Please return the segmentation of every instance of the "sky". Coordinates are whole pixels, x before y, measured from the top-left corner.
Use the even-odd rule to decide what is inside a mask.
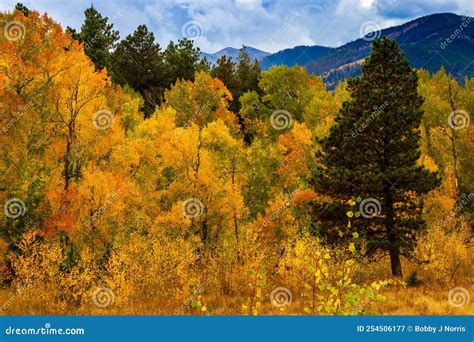
[[[146,24],[162,47],[166,46],[170,40],[176,41],[184,36],[193,39],[195,43],[202,51],[212,53],[229,46],[239,48],[244,45],[254,47],[270,53],[300,45],[318,45],[336,47],[362,36],[369,32],[400,24],[415,18],[433,13],[450,12],[462,15],[474,16],[474,0],[202,0],[20,0],[30,9],[46,12],[64,27],[70,26],[80,30],[84,17],[83,11],[92,4],[103,16],[107,16],[123,38],[134,31],[139,24]],[[18,0],[0,0],[0,10],[12,10]]]

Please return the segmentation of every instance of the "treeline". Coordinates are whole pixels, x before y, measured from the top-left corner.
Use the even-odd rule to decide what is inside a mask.
[[[129,86],[140,93],[144,100],[143,112],[147,118],[154,112],[155,108],[163,103],[165,90],[170,88],[177,80],[194,80],[196,71],[205,71],[220,79],[232,93],[231,109],[238,113],[239,105],[238,98],[247,91],[257,90],[261,73],[261,69],[257,60],[252,60],[243,47],[236,62],[224,56],[218,59],[212,67],[205,57],[201,57],[200,49],[193,46],[193,41],[184,37],[176,43],[171,41],[164,51],[155,40],[154,34],[144,25],[138,26],[134,33],[120,40],[119,32],[115,30],[107,17],[104,17],[92,6],[84,11],[85,19],[80,32],[68,27],[67,32],[75,39],[81,42],[84,46],[84,50],[95,65],[97,70],[106,68],[115,83]]]

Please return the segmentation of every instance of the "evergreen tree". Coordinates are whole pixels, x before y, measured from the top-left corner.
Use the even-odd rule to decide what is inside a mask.
[[[133,34],[128,36],[118,44],[116,49],[112,57],[113,64],[112,68],[114,81],[121,84],[127,84],[135,90],[139,92],[145,100],[144,109],[145,116],[148,117],[163,100],[164,91],[167,85],[168,76],[160,46],[155,41],[153,33],[148,31],[146,25],[140,25]]]
[[[186,80],[194,80],[195,72],[202,69],[209,69],[207,62],[202,63],[200,57],[200,49],[193,46],[193,41],[185,38],[179,40],[177,44],[170,42],[165,51],[164,52],[164,56],[166,63],[169,78],[168,82],[170,86],[175,83],[177,79]]]
[[[113,30],[113,24],[108,24],[108,18],[104,17],[92,6],[84,11],[85,19],[80,31],[79,38],[84,44],[84,48],[86,53],[96,66],[96,69],[101,69],[105,67],[110,68],[110,62],[111,52],[119,38],[119,32]]]
[[[30,12],[28,8],[23,4],[19,2],[19,3],[16,4],[15,9],[17,11],[21,11],[26,16],[28,16]]]
[[[252,61],[249,55],[244,46],[240,51],[236,68],[235,75],[235,89],[233,93],[234,100],[231,104],[230,107],[234,112],[238,112],[240,108],[239,98],[246,92],[251,91],[256,91],[259,93],[261,93],[259,86],[259,82],[261,77],[261,68],[257,60]]]
[[[66,34],[71,36],[74,40],[80,41],[80,33],[77,32],[77,30],[69,26],[67,26],[66,29]]]
[[[348,87],[351,93],[351,99],[344,104],[328,137],[321,141],[322,150],[318,154],[321,158],[322,166],[314,171],[312,181],[315,191],[331,198],[331,202],[315,204],[314,209],[315,220],[320,232],[331,238],[343,226],[342,222],[346,217],[346,211],[350,210],[347,203],[355,198],[364,199],[359,205],[360,217],[353,219],[353,228],[367,237],[370,254],[381,248],[390,255],[392,275],[402,276],[400,256],[410,252],[413,244],[416,232],[423,228],[424,223],[421,217],[422,202],[418,196],[428,192],[439,184],[438,175],[429,171],[418,163],[420,155],[420,133],[419,128],[422,116],[422,97],[417,94],[418,77],[415,71],[411,69],[408,61],[395,41],[384,38],[373,42],[372,52],[362,66],[363,76],[348,81]]]
[[[232,93],[235,88],[235,72],[236,66],[232,59],[225,55],[221,55],[217,60],[215,65],[211,71],[211,75],[221,80]]]
[[[211,67],[210,63],[207,59],[206,57],[202,57],[197,64],[197,71],[203,71],[209,73],[211,72]]]

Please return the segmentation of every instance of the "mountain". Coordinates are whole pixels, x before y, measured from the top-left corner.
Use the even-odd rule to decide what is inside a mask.
[[[224,55],[231,57],[234,62],[238,61],[238,57],[240,49],[228,47],[217,52],[212,54],[203,52],[201,54],[202,57],[206,57],[208,61],[212,64],[216,62],[218,58]],[[256,59],[260,61],[271,54],[270,53],[248,46],[243,46],[249,54],[252,60]]]
[[[437,13],[418,18],[404,24],[384,29],[335,48],[319,46],[298,46],[280,51],[272,54],[250,47],[245,47],[249,53],[252,59],[257,59],[265,71],[274,65],[300,65],[307,68],[308,73],[314,73],[321,76],[329,89],[333,89],[338,82],[349,77],[360,75],[362,62],[371,52],[371,36],[381,37],[386,36],[393,39],[398,43],[410,62],[412,67],[425,69],[432,73],[437,71],[443,66],[456,79],[462,83],[465,76],[474,77],[474,18],[461,16],[451,13]],[[240,50],[229,47],[212,54],[202,53],[212,64],[224,53],[236,61]]]
[[[283,50],[273,54],[267,56],[260,61],[261,67],[265,70],[269,69],[272,65],[283,65],[292,66],[297,64],[300,65],[304,65],[308,63],[313,60],[318,59],[334,51],[336,49],[327,47],[319,46],[296,46],[296,47]]]
[[[378,31],[377,36],[386,36],[398,42],[409,60],[412,67],[425,69],[431,72],[436,72],[442,66],[461,82],[465,76],[474,77],[474,17],[464,17],[450,13],[441,13],[421,17],[401,25]],[[361,73],[361,64],[371,51],[371,41],[366,36],[337,48],[330,53],[305,64],[309,73],[314,73],[322,76],[329,88],[334,88],[338,81]]]

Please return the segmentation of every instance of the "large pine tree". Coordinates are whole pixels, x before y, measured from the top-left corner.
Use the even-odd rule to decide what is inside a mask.
[[[365,235],[368,241],[370,254],[380,249],[390,255],[392,275],[402,276],[400,256],[409,252],[412,247],[416,232],[423,228],[424,223],[421,217],[422,201],[419,195],[426,193],[438,185],[439,181],[437,174],[430,172],[419,163],[420,126],[423,100],[417,93],[418,78],[416,72],[411,69],[408,61],[395,41],[385,38],[373,42],[372,52],[362,66],[363,76],[349,80],[348,87],[351,93],[351,99],[345,102],[328,136],[321,141],[321,151],[317,154],[321,157],[322,166],[314,171],[312,182],[316,192],[326,195],[330,200],[324,203],[315,203],[314,210],[316,228],[330,239],[343,225],[341,221],[345,219],[349,201],[355,198],[364,199],[359,205],[361,216],[354,219],[354,229]]]
[[[218,78],[225,84],[227,89],[234,95],[235,89],[235,82],[236,84],[235,75],[236,66],[232,59],[226,55],[221,55],[217,60],[214,66],[211,71],[211,75]]]
[[[237,113],[240,109],[240,105],[239,98],[245,93],[249,91],[256,91],[260,94],[259,82],[261,78],[262,71],[258,61],[256,59],[252,60],[244,45],[240,50],[236,67],[235,74],[235,89],[233,94],[234,100],[230,105],[230,109]]]
[[[146,117],[150,116],[154,111],[156,106],[161,104],[163,98],[163,94],[168,84],[168,75],[160,45],[155,42],[155,38],[153,33],[149,31],[146,25],[140,25],[134,32],[119,43],[112,57],[112,72],[114,81],[121,84],[127,84],[142,95],[145,101],[143,110]]]
[[[84,44],[85,52],[94,63],[97,69],[101,69],[105,67],[110,68],[110,60],[111,52],[119,38],[119,32],[114,30],[113,29],[113,24],[108,24],[108,18],[103,16],[92,6],[84,11],[85,20],[81,28],[81,33],[77,36]]]
[[[200,50],[198,47],[195,47],[193,41],[186,38],[182,38],[176,43],[170,42],[169,44],[163,53],[168,71],[169,76],[168,83],[168,87],[175,83],[177,79],[184,80],[190,80],[194,81],[195,72],[199,70],[207,70],[208,66],[206,61],[202,62]]]

